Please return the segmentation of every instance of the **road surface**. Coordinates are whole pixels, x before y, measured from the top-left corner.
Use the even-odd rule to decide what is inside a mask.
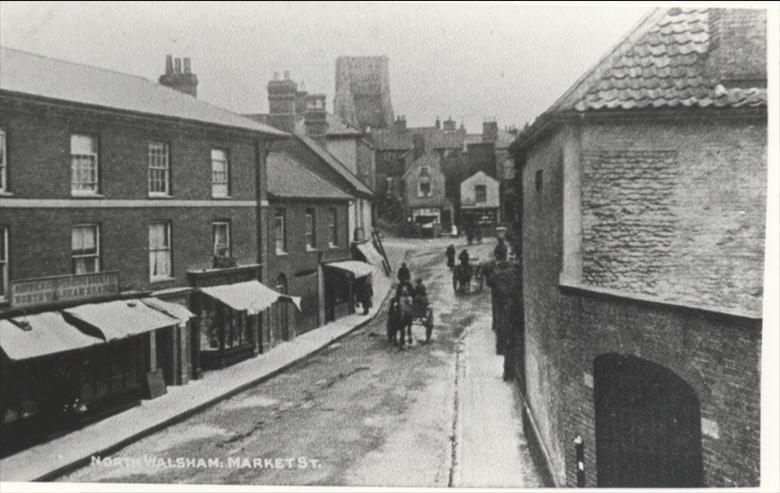
[[[545,486],[527,448],[522,432],[516,392],[512,385],[501,380],[501,359],[495,355],[495,340],[490,325],[490,299],[487,287],[480,293],[455,296],[443,253],[447,244],[441,240],[412,241],[409,262],[413,279],[423,277],[435,310],[435,326],[431,343],[424,344],[424,327],[414,326],[415,343],[401,351],[387,341],[385,334],[385,309],[373,322],[273,378],[122,449],[58,480],[87,482],[443,487],[452,486],[534,487]],[[472,256],[489,259],[494,242],[468,248]]]

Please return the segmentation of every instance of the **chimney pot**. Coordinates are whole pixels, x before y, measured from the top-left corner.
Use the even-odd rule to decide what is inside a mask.
[[[174,62],[175,72],[177,74],[181,74],[181,60],[180,58],[176,58]]]
[[[189,57],[185,57],[184,59],[183,57],[183,71],[186,75],[187,74],[191,73],[191,60]]]
[[[273,75],[273,80],[275,80],[275,81],[279,79],[279,72],[274,72]]]
[[[290,74],[289,70],[285,70],[284,73],[284,80],[290,80]]]
[[[166,64],[165,73],[168,74],[172,74],[173,72],[173,59],[172,55],[168,54],[170,55],[166,55]]]

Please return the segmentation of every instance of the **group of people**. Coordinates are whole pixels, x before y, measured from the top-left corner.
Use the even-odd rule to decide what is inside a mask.
[[[412,345],[412,336],[411,331],[416,307],[427,306],[428,302],[427,290],[421,278],[417,279],[414,287],[411,282],[411,273],[405,261],[400,267],[397,274],[398,284],[396,291],[396,295],[392,300],[388,317],[388,338],[399,345],[399,349],[403,349],[405,342]]]

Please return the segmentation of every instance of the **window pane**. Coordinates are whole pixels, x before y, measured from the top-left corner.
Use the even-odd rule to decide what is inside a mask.
[[[97,151],[96,139],[92,136],[80,135],[71,135],[71,154],[95,154]]]
[[[226,155],[225,151],[218,149],[212,149],[211,154],[212,161],[217,160],[225,161],[226,159]]]

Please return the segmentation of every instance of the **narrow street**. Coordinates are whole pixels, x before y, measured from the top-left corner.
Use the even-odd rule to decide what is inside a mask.
[[[99,482],[303,485],[341,485],[443,487],[449,486],[544,487],[523,438],[517,395],[512,385],[501,380],[501,358],[495,355],[495,338],[491,329],[489,289],[485,286],[481,293],[454,296],[450,274],[444,263],[445,240],[410,242],[409,266],[414,280],[419,277],[426,282],[436,315],[432,343],[424,344],[424,327],[414,326],[415,342],[401,352],[385,339],[385,310],[370,324],[275,377],[186,420],[140,440],[112,454],[114,465],[90,465],[58,479],[62,481]],[[167,467],[159,463],[178,459],[219,459],[219,467]],[[489,259],[495,242],[489,241],[469,248],[472,258]]]

